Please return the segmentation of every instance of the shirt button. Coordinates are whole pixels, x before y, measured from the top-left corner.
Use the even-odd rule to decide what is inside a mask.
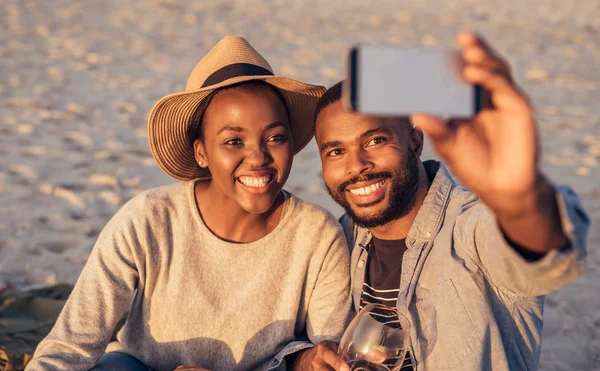
[[[429,232],[427,232],[425,236],[428,238],[432,237],[431,236],[431,233]]]
[[[358,263],[358,265],[360,268],[364,267],[365,263],[365,262],[364,260],[360,260]]]

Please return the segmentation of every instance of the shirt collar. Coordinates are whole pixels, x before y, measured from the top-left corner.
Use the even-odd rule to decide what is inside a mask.
[[[456,185],[445,166],[438,161],[434,160],[428,160],[423,163],[428,179],[433,179],[427,194],[410,229],[406,241],[407,248],[417,244],[428,241],[435,236],[441,224],[452,188]],[[372,236],[368,229],[359,227],[357,238],[360,246],[365,247],[371,242]]]
[[[423,162],[428,179],[433,179],[427,194],[408,233],[407,242],[408,246],[425,242],[434,237],[438,230],[444,216],[448,199],[452,189],[456,184],[449,173],[445,166],[438,161],[432,160]]]

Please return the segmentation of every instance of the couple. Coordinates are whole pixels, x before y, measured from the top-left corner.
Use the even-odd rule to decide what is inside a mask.
[[[411,320],[410,348],[403,370],[440,370],[537,369],[540,352],[544,296],[582,274],[588,219],[571,189],[555,187],[539,172],[537,134],[532,106],[511,81],[508,65],[477,37],[463,32],[457,39],[465,61],[464,80],[487,88],[492,106],[469,121],[448,124],[434,117],[416,113],[409,119],[367,116],[344,111],[340,102],[341,84],[325,89],[273,75],[270,65],[243,38],[225,37],[196,65],[187,82],[186,92],[169,95],[155,105],[148,120],[151,152],[163,171],[182,182],[144,192],[127,203],[104,228],[51,334],[40,344],[26,370],[349,370],[334,351],[351,315],[368,303],[378,302],[398,310]],[[315,134],[325,182],[332,197],[346,210],[340,225],[331,215],[283,190],[294,156]],[[420,160],[425,131],[445,164]],[[125,322],[113,340],[112,335],[126,312]],[[455,183],[449,170],[469,189]]]

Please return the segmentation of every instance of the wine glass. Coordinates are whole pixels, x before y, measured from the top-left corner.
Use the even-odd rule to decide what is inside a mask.
[[[344,333],[338,348],[338,353],[349,366],[352,371],[396,371],[401,368],[408,348],[410,328],[410,324],[407,318],[402,315],[395,309],[376,304],[367,304],[352,321]]]

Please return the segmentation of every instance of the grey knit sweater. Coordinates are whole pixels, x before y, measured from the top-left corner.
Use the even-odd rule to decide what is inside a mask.
[[[272,232],[255,242],[242,244],[224,242],[211,233],[202,221],[195,204],[193,180],[147,191],[133,198],[114,216],[101,233],[68,301],[52,331],[38,347],[26,370],[89,370],[105,351],[123,351],[133,355],[157,371],[172,370],[181,365],[194,365],[214,371],[285,369],[284,362],[278,366],[275,357],[293,342],[306,337],[313,343],[326,339],[338,339],[345,328],[350,308],[349,291],[349,260],[345,237],[336,220],[323,210],[288,194],[279,224]],[[129,315],[115,342],[108,344],[112,333],[128,308]]]

